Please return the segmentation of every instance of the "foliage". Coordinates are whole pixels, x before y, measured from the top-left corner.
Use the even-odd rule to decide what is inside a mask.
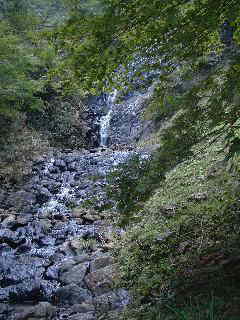
[[[11,184],[21,183],[24,177],[31,173],[31,160],[48,151],[49,147],[48,141],[38,132],[35,130],[28,128],[26,124],[26,116],[20,113],[17,119],[13,119],[3,115],[0,118],[0,144],[1,148],[0,153],[0,179],[2,188],[6,187]]]
[[[67,89],[71,82],[80,83],[83,91],[93,92],[110,86],[123,89],[129,82],[129,70],[132,77],[141,78],[145,71],[161,71],[155,95],[154,107],[151,112],[158,118],[174,113],[180,115],[174,119],[172,129],[167,131],[163,139],[168,139],[174,148],[179,145],[179,140],[183,139],[183,152],[187,152],[192,145],[192,140],[200,141],[207,129],[218,128],[226,137],[229,150],[229,157],[239,151],[238,123],[239,111],[239,51],[236,47],[239,43],[239,20],[240,3],[236,0],[230,2],[225,0],[217,1],[208,0],[194,1],[177,0],[165,1],[151,1],[151,5],[139,0],[126,1],[118,0],[101,0],[92,2],[75,0],[70,2],[73,9],[69,20],[53,34],[52,39],[57,49],[64,51],[62,67],[57,69],[56,73],[62,75],[63,84]],[[135,63],[136,56],[141,57],[141,65],[132,72],[132,67]],[[219,131],[213,131],[212,135],[218,136]],[[186,137],[191,137],[191,144],[187,141]],[[91,10],[86,10],[86,6],[90,6]]]
[[[41,110],[35,110],[28,113],[28,122],[29,126],[34,128],[43,134],[48,138],[50,144],[55,147],[63,147],[75,149],[79,149],[88,144],[87,138],[84,134],[84,125],[82,122],[81,115],[84,111],[86,107],[82,102],[80,97],[68,97],[58,96],[57,92],[49,90],[47,100],[44,106]]]
[[[0,61],[1,59],[0,68],[1,81],[0,100],[0,112],[7,114],[12,115],[18,111],[23,111],[30,107],[31,109],[40,108],[41,102],[38,98],[34,96],[34,93],[41,90],[44,82],[31,79],[30,72],[36,70],[38,66],[30,50],[27,52],[23,45],[22,39],[17,36],[5,22],[1,22],[0,27],[1,40],[0,49]]]
[[[143,204],[151,194],[151,193],[159,184],[161,180],[164,177],[162,172],[158,169],[157,174],[154,168],[155,162],[151,162],[149,158],[143,155],[138,155],[131,157],[128,162],[118,165],[118,167],[109,174],[107,178],[108,182],[107,186],[107,190],[108,198],[112,199],[116,205],[117,210],[121,213],[119,223],[123,226],[129,223],[129,222],[133,217],[134,212],[136,212],[141,208]]]
[[[222,305],[215,305],[213,319],[229,319],[230,309],[236,307],[235,300],[239,295],[239,288],[235,285],[239,278],[238,262],[235,262],[239,254],[239,158],[237,162],[238,169],[232,176],[225,170],[224,153],[220,152],[222,143],[216,143],[209,147],[207,142],[194,147],[195,156],[177,166],[166,174],[166,179],[135,216],[134,222],[129,225],[123,238],[115,242],[122,278],[121,285],[133,290],[134,302],[124,319],[199,319],[210,319],[211,305],[208,305],[209,297],[209,292],[213,292],[214,300],[222,300]],[[196,304],[193,309],[186,305],[191,297],[199,303],[199,315]],[[235,311],[239,318],[239,309]]]
[[[7,1],[0,1],[0,14],[1,18],[0,29],[1,40],[0,69],[1,84],[0,97],[0,113],[4,113],[12,116],[18,112],[22,112],[39,109],[44,103],[43,95],[49,82],[47,75],[52,67],[57,65],[57,55],[52,45],[43,38],[41,33],[49,27],[53,27],[57,20],[52,16],[56,15],[56,8],[63,10],[63,4],[61,7],[61,2],[40,0],[28,1],[30,0],[11,0]],[[52,22],[48,21],[52,18]]]
[[[48,107],[49,89],[51,85],[48,79],[48,75],[52,67],[57,65],[58,59],[54,48],[42,35],[44,31],[54,27],[57,24],[64,19],[60,14],[64,12],[64,8],[60,1],[31,0],[4,0],[0,2],[0,33],[1,37],[0,50],[0,77],[1,81],[0,96],[0,114],[1,130],[0,139],[1,159],[0,163],[1,169],[1,182],[5,179],[16,180],[23,174],[27,172],[29,157],[47,150],[46,134],[44,138],[42,133],[36,132],[35,128],[29,124],[29,114],[45,111]],[[55,11],[58,7],[59,11]]]

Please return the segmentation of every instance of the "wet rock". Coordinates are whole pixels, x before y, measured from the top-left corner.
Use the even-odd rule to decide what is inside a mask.
[[[41,283],[41,291],[43,300],[45,300],[52,301],[53,297],[58,289],[59,289],[60,285],[61,284],[57,281],[42,280]]]
[[[64,304],[72,305],[79,304],[83,303],[83,302],[91,304],[92,300],[92,296],[89,290],[81,288],[80,286],[73,284],[71,284],[66,286],[60,287],[57,291],[55,296],[55,300],[57,303]]]
[[[54,247],[48,247],[46,248],[42,248],[36,249],[38,248],[33,248],[31,251],[32,256],[38,257],[41,258],[48,259],[52,257],[55,253],[56,252],[56,248]]]
[[[19,238],[19,237],[18,233],[10,230],[6,228],[1,230],[0,231],[0,243],[6,243],[10,246],[14,248],[16,248],[21,241],[23,239]]]
[[[13,254],[13,253],[16,251],[9,246],[10,245],[5,244],[0,244],[0,256],[5,256]]]
[[[41,302],[35,307],[34,308],[34,316],[37,317],[45,317],[45,318],[53,316],[56,310],[56,308],[49,303],[47,302]]]
[[[3,227],[7,227],[12,225],[15,221],[15,215],[10,215],[6,217],[1,223]]]
[[[37,280],[41,278],[45,269],[43,265],[47,262],[40,259],[28,256],[24,256],[8,257],[4,256],[0,258],[0,277],[1,287],[7,287],[13,285],[17,286],[25,281],[32,280]]]
[[[85,314],[80,313],[73,315],[69,317],[69,320],[96,320],[96,316],[95,318],[94,313],[90,312],[89,313],[85,313]]]
[[[45,276],[46,277],[51,280],[58,280],[59,278],[59,265],[54,265],[48,268],[46,273]]]
[[[28,224],[28,223],[32,221],[33,218],[32,215],[29,215],[26,214],[18,216],[16,220],[16,224],[19,226],[24,226]]]
[[[72,284],[70,283],[76,284],[80,284],[83,280],[89,267],[89,262],[85,262],[85,263],[74,266],[68,271],[63,273],[60,277],[60,280],[65,284]]]
[[[38,191],[38,193],[36,197],[37,197],[37,202],[41,204],[42,204],[48,201],[49,199],[50,201],[51,196],[52,196],[48,189],[44,187],[40,187]]]
[[[62,169],[62,171],[66,169],[66,164],[64,160],[60,159],[56,159],[54,163],[54,165],[60,168],[61,171]]]
[[[90,256],[87,254],[80,254],[82,255],[78,255],[74,257],[74,258],[77,264],[78,262],[78,264],[81,263],[86,262],[90,260]]]
[[[52,166],[48,169],[50,173],[57,174],[60,172],[59,168],[56,166]]]
[[[88,214],[85,214],[83,218],[88,221],[91,222],[93,222],[100,219],[99,215],[90,213],[86,213]]]
[[[10,286],[6,288],[2,289],[0,289],[0,296],[2,292],[5,292],[5,297],[12,302],[18,302],[39,300],[44,297],[43,296],[41,288],[41,283],[40,279],[26,279],[20,283],[16,285]]]
[[[11,306],[10,306],[5,303],[0,303],[0,319],[3,320],[1,319],[6,319],[10,318],[7,316],[10,314],[11,310]]]
[[[68,167],[67,167],[69,171],[73,172],[76,171],[77,171],[77,163],[75,162],[70,162],[72,163],[68,163]]]
[[[55,241],[56,241],[53,237],[49,236],[44,236],[46,237],[41,237],[39,241],[40,246],[53,246],[55,245]]]
[[[0,204],[1,208],[2,206],[5,202],[6,198],[7,195],[5,191],[0,189]]]
[[[62,261],[60,266],[59,269],[61,273],[65,272],[72,268],[73,266],[77,264],[76,260],[72,257],[70,258],[69,258],[65,260]]]

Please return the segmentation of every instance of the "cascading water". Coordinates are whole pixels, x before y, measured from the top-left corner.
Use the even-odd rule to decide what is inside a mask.
[[[116,89],[108,96],[107,101],[107,103],[106,103],[108,111],[106,115],[100,118],[100,145],[107,148],[108,144],[109,130],[112,113],[113,112],[112,107],[116,99],[118,92]]]
[[[124,289],[112,290],[109,280],[109,271],[113,262],[109,253],[104,245],[106,224],[101,215],[91,214],[83,206],[80,211],[72,212],[72,208],[81,205],[87,201],[97,200],[97,206],[109,206],[104,187],[106,183],[106,175],[119,164],[125,162],[134,155],[139,154],[143,157],[148,157],[148,152],[127,148],[140,136],[142,128],[141,115],[147,100],[152,96],[153,86],[144,93],[135,92],[116,105],[118,91],[114,90],[108,97],[106,102],[107,114],[100,118],[100,142],[102,147],[117,145],[120,149],[92,150],[84,152],[60,153],[41,159],[34,164],[32,178],[23,189],[22,193],[29,204],[22,209],[22,214],[0,215],[0,320],[31,319],[55,320],[70,319],[96,320],[101,309],[105,311],[119,310],[130,301],[128,294]],[[85,241],[96,241],[96,248],[87,249],[81,244]]]

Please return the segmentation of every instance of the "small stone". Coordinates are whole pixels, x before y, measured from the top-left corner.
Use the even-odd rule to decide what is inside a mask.
[[[195,201],[199,202],[202,201],[207,200],[208,196],[207,193],[203,192],[201,193],[195,193],[191,195],[191,196],[187,199],[191,201]]]
[[[94,299],[94,303],[96,307],[96,310],[102,313],[105,312],[109,312],[107,311],[113,310],[116,303],[119,299],[116,293],[112,292],[109,292],[109,293],[99,296]]]
[[[75,218],[75,220],[77,224],[82,225],[83,223],[83,219],[79,218]]]

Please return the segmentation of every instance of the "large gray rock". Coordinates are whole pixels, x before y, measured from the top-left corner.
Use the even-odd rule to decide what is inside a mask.
[[[80,284],[83,280],[89,267],[89,262],[85,262],[85,263],[74,266],[68,271],[63,273],[60,278],[61,281],[65,284],[69,284],[73,283],[76,284]]]
[[[84,302],[87,303],[92,303],[92,296],[89,290],[81,288],[78,285],[72,284],[69,285],[65,286],[58,289],[55,296],[55,299],[58,303],[66,305],[67,304],[69,305],[80,304]]]
[[[25,305],[18,307],[16,307],[16,312],[13,319],[18,320],[49,320],[53,319],[54,316],[56,312],[56,307],[52,306],[50,303],[46,302],[40,302],[38,305],[34,306],[29,306]]]
[[[104,268],[102,268],[90,273],[85,277],[85,281],[88,287],[94,294],[95,295],[101,295],[111,290],[111,288],[113,281],[114,277],[117,275],[116,271],[116,267],[115,265],[111,265]]]

